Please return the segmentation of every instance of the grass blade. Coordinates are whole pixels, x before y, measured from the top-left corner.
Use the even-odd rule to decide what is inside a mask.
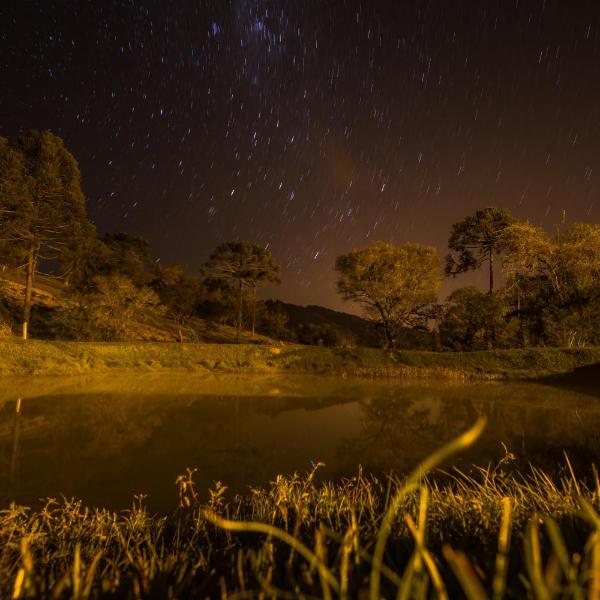
[[[492,587],[493,591],[493,600],[501,600],[504,596],[506,588],[506,581],[508,566],[508,556],[510,547],[512,518],[512,504],[510,498],[506,497],[502,501],[502,515],[498,541],[498,549],[496,557],[495,570]]]
[[[288,533],[276,527],[264,523],[241,521],[232,521],[221,517],[209,510],[204,510],[203,513],[206,519],[217,527],[228,531],[261,533],[279,539],[291,547],[311,565],[317,566],[324,579],[331,588],[339,595],[340,591],[340,587],[339,583],[332,573],[308,547]]]
[[[538,600],[550,600],[551,596],[544,579],[539,536],[539,529],[537,517],[533,517],[528,523],[524,541],[524,549],[526,566],[529,577],[529,581]]]
[[[487,595],[470,562],[463,552],[453,550],[449,545],[445,545],[442,550],[444,556],[450,565],[464,592],[468,600],[487,600]]]
[[[594,532],[591,551],[591,563],[590,567],[591,575],[589,584],[588,597],[589,600],[597,600],[600,596],[600,531]]]
[[[575,600],[583,600],[584,596],[583,592],[579,586],[577,580],[575,568],[571,563],[567,549],[564,540],[557,524],[554,520],[549,517],[544,517],[544,524],[560,566],[569,585],[572,596]]]
[[[396,494],[392,500],[389,508],[384,516],[378,533],[373,556],[369,596],[370,600],[380,600],[380,589],[381,569],[386,542],[391,532],[392,527],[402,500],[410,491],[414,490],[421,479],[426,473],[437,466],[450,456],[472,445],[482,433],[486,423],[486,418],[480,418],[470,429],[435,452],[423,461],[408,477],[403,486]]]

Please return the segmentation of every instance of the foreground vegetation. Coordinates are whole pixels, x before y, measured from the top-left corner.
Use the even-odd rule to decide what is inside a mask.
[[[13,338],[0,341],[0,376],[37,374],[42,375],[90,373],[110,370],[215,372],[281,373],[303,373],[374,377],[432,377],[495,379],[527,379],[570,372],[580,367],[600,363],[600,348],[570,349],[546,348],[444,353],[415,351],[388,351],[366,348],[342,349],[295,345],[230,344],[130,343],[65,342],[32,340],[25,342]]]
[[[337,484],[316,482],[315,470],[304,476],[277,477],[268,489],[253,489],[246,495],[227,499],[226,488],[217,482],[204,502],[194,488],[192,471],[179,478],[179,507],[170,517],[150,515],[139,497],[130,510],[117,514],[101,509],[89,509],[72,500],[50,500],[39,512],[13,505],[0,512],[0,596],[8,598],[295,598],[299,597],[446,598],[464,595],[471,599],[499,598],[597,598],[600,589],[600,484],[596,475],[589,487],[578,481],[567,463],[569,475],[556,482],[535,468],[521,478],[504,472],[504,465],[467,475],[458,471],[440,481],[423,477],[451,454],[473,444],[484,424],[479,421],[473,428],[431,456],[408,477],[379,480],[360,473]]]

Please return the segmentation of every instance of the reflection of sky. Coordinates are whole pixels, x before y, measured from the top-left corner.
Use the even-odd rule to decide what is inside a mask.
[[[187,467],[198,468],[197,480],[202,491],[217,479],[239,491],[246,491],[246,485],[267,485],[278,473],[307,472],[315,462],[327,463],[320,475],[326,478],[354,474],[359,463],[380,473],[392,468],[397,474],[410,469],[440,445],[470,427],[480,413],[489,416],[489,426],[474,449],[455,458],[460,466],[493,463],[505,454],[501,441],[522,460],[541,459],[559,464],[565,447],[573,456],[584,474],[591,461],[597,461],[600,424],[600,407],[595,399],[565,390],[535,385],[440,385],[400,382],[301,377],[188,377],[153,376],[70,383],[49,380],[47,394],[30,386],[22,404],[21,468],[27,500],[63,492],[111,506],[126,506],[134,493],[148,492],[155,507],[170,507],[175,497],[172,481]],[[0,406],[0,457],[9,458],[13,443],[14,399]],[[5,480],[8,461],[0,459],[0,479]]]

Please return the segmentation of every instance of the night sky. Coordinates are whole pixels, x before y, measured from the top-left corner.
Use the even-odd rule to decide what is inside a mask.
[[[284,266],[282,286],[267,292],[292,302],[344,306],[335,294],[333,264],[337,255],[379,239],[399,244],[409,240],[437,245],[444,256],[450,224],[479,208],[496,204],[551,230],[567,208],[569,221],[600,222],[600,3],[579,1],[335,0],[40,1],[6,0],[0,4],[0,134],[10,138],[29,128],[49,129],[63,137],[82,167],[89,212],[100,232],[122,230],[148,237],[162,263],[179,262],[195,273],[217,243],[239,238],[269,246]]]

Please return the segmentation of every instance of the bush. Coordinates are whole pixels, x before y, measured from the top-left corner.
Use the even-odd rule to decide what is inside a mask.
[[[310,323],[307,325],[299,325],[296,331],[298,342],[303,344],[333,347],[347,347],[356,345],[356,340],[352,337],[331,325],[327,324],[318,324]]]
[[[121,275],[98,276],[94,281],[96,291],[82,298],[81,304],[94,328],[101,333],[102,338],[106,341],[119,341],[126,340],[132,337],[132,323],[137,319],[143,319],[151,309],[156,309],[159,305],[158,295],[148,287],[136,287],[132,281]]]
[[[9,323],[4,321],[0,321],[0,338],[9,338],[13,336],[12,328],[10,324]]]

